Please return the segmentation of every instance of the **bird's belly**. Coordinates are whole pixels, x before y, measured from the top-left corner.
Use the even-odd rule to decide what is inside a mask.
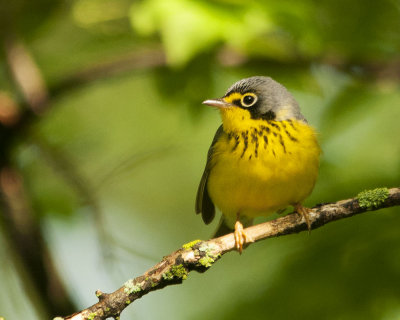
[[[208,191],[212,200],[216,205],[226,216],[234,217],[238,214],[252,218],[262,215],[267,215],[302,201],[311,193],[316,180],[318,169],[319,148],[314,138],[315,143],[298,146],[294,143],[287,143],[284,150],[277,145],[273,148],[264,148],[260,145],[256,156],[250,143],[245,153],[239,148],[233,153],[231,146],[222,140],[221,145],[217,145],[214,162],[208,181]]]

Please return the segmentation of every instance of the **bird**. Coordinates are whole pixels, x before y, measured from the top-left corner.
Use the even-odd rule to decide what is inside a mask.
[[[267,216],[276,212],[282,212],[290,206],[302,217],[310,230],[309,214],[311,209],[303,206],[302,202],[311,194],[317,179],[319,167],[319,158],[321,153],[316,130],[310,125],[302,114],[299,105],[290,92],[281,84],[269,77],[263,76],[254,76],[237,81],[231,86],[222,98],[205,100],[202,104],[218,108],[223,122],[216,132],[208,151],[206,164],[197,192],[195,207],[196,213],[201,215],[205,224],[211,223],[215,216],[215,207],[219,208],[222,213],[221,221],[215,236],[220,236],[234,231],[235,247],[242,254],[243,246],[254,241],[244,228],[252,225],[254,217]]]

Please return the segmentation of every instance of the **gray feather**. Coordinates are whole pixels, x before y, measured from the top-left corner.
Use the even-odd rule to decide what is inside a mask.
[[[231,86],[224,95],[227,96],[233,92],[241,92],[239,93],[254,92],[262,103],[258,105],[257,113],[261,114],[265,114],[272,111],[277,115],[280,110],[284,109],[288,111],[285,117],[275,119],[279,121],[290,119],[295,119],[305,121],[304,117],[301,113],[299,105],[290,92],[282,85],[269,77],[261,76],[256,76],[248,78],[240,80]]]

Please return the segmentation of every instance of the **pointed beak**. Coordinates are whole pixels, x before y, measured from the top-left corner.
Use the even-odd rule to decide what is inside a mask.
[[[228,103],[222,99],[210,99],[202,102],[202,104],[219,108],[227,108],[232,106],[232,104]]]

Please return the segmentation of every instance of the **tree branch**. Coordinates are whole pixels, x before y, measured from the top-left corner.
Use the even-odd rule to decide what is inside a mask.
[[[120,314],[127,306],[147,293],[175,284],[179,284],[188,277],[189,272],[194,270],[201,272],[208,270],[221,256],[228,252],[235,250],[235,241],[232,233],[221,237],[205,241],[196,240],[186,244],[180,249],[163,258],[162,261],[137,278],[128,280],[122,287],[112,293],[108,294],[96,291],[99,302],[86,309],[66,317],[58,317],[53,320],[97,320],[111,318],[118,319]],[[332,203],[318,205],[311,209],[310,217],[311,228],[316,229],[330,222],[369,211],[400,205],[400,188],[380,188],[372,190],[361,192],[357,197]],[[305,220],[295,213],[247,228],[245,232],[256,241],[307,230],[307,226]]]

